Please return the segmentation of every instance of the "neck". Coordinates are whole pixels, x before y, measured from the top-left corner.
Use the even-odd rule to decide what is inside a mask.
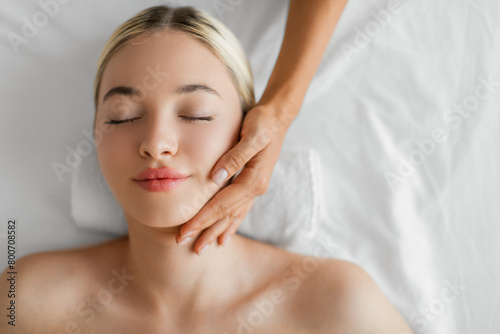
[[[126,271],[135,277],[130,283],[139,300],[146,303],[146,307],[161,310],[175,302],[177,311],[185,310],[204,309],[215,303],[214,297],[223,299],[231,297],[237,287],[231,289],[231,278],[235,276],[239,264],[236,260],[240,258],[242,246],[242,237],[235,235],[230,242],[223,246],[218,245],[215,241],[202,256],[194,252],[194,243],[201,232],[197,234],[186,244],[178,245],[175,240],[175,236],[179,233],[180,226],[164,228],[149,227],[126,215],[129,229],[129,234],[124,251]]]

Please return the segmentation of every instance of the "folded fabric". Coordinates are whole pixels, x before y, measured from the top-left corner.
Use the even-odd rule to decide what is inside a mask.
[[[237,233],[253,239],[269,243],[278,246],[288,246],[299,240],[303,240],[312,237],[317,227],[319,218],[321,193],[320,184],[320,168],[319,159],[316,152],[312,150],[282,150],[279,159],[274,168],[267,192],[263,195],[256,198],[252,207],[238,229]],[[73,170],[71,188],[71,214],[78,227],[120,235],[127,234],[128,230],[122,207],[116,200],[105,180],[100,169],[96,153],[94,149],[91,155],[84,157],[79,165]]]
[[[290,246],[296,242],[302,242],[313,237],[320,220],[321,189],[320,184],[320,164],[318,154],[312,150],[283,150],[274,168],[267,192],[263,195],[256,198],[252,207],[238,229],[238,233],[253,239],[284,247]]]

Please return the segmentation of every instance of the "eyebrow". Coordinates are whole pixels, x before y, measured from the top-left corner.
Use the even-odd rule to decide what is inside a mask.
[[[222,96],[220,95],[218,91],[208,86],[203,84],[196,83],[194,84],[187,84],[179,86],[175,91],[176,95],[187,94],[197,92],[204,92],[212,94],[218,97],[223,100]],[[138,96],[140,95],[138,90],[132,87],[124,86],[117,86],[110,89],[104,96],[102,101],[103,103],[110,98],[115,95],[130,96]]]

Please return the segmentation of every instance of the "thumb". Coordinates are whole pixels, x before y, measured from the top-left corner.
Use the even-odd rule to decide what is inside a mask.
[[[260,151],[262,150],[264,145],[259,145],[258,141],[252,141],[252,142],[244,137],[237,145],[223,155],[216,164],[213,170],[212,179],[218,185],[220,185],[235,174],[239,170],[254,156]]]

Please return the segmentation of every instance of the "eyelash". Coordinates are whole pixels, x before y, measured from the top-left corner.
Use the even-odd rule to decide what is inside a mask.
[[[212,121],[213,119],[213,117],[212,116],[200,117],[195,117],[181,116],[181,118],[185,119],[189,122],[193,122],[199,120],[208,121]],[[138,118],[133,118],[135,119],[116,120],[111,120],[104,123],[108,124],[115,125],[136,121],[135,120]]]
[[[104,123],[114,125],[118,124],[121,124],[129,122],[132,122],[136,119],[128,119],[124,120],[111,120]]]

